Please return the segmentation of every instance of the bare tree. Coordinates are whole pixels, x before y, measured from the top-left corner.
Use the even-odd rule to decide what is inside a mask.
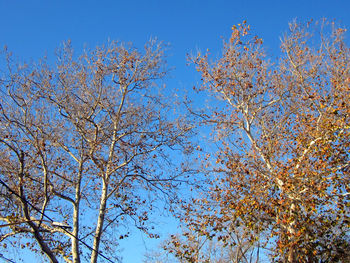
[[[53,68],[44,60],[35,65],[16,65],[8,53],[7,60],[8,69],[1,78],[0,115],[0,157],[1,201],[0,220],[4,223],[1,227],[0,243],[10,245],[15,238],[25,237],[29,239],[27,246],[35,251],[46,255],[50,262],[84,262],[90,258],[90,262],[95,263],[99,259],[114,262],[120,258],[114,252],[119,239],[126,238],[128,234],[123,225],[131,223],[151,236],[156,237],[147,223],[157,199],[165,197],[170,203],[183,171],[173,165],[173,150],[185,149],[188,145],[187,137],[191,129],[183,119],[173,117],[169,111],[174,101],[164,95],[159,82],[166,74],[163,46],[151,40],[142,51],[114,42],[76,56],[70,44],[66,43],[57,53],[57,62]]]

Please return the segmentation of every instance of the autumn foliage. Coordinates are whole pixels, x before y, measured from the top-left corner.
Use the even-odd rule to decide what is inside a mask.
[[[240,233],[248,242],[271,256],[276,262],[344,262],[349,259],[349,199],[350,145],[350,51],[343,39],[346,30],[324,22],[320,24],[310,23],[304,26],[291,22],[288,34],[281,38],[281,57],[274,63],[264,52],[262,39],[250,33],[250,27],[245,22],[233,27],[230,39],[224,43],[222,54],[217,60],[210,61],[210,53],[197,55],[191,59],[202,76],[202,84],[196,89],[203,94],[214,96],[210,109],[195,112],[202,124],[212,126],[214,139],[220,147],[216,155],[212,154],[217,162],[206,164],[213,172],[206,172],[210,186],[209,190],[186,206],[184,221],[188,229],[181,244],[178,239],[173,239],[168,247],[177,247],[185,253],[191,250],[183,246],[190,241],[186,237],[191,231],[229,246],[240,245],[232,237],[232,233]],[[236,262],[249,262],[246,257]]]
[[[148,223],[157,199],[171,202],[178,179],[182,174],[182,168],[175,167],[169,156],[173,148],[180,150],[186,148],[190,125],[183,119],[171,115],[168,110],[173,107],[171,98],[165,98],[160,81],[167,72],[164,56],[164,46],[152,40],[140,51],[129,45],[113,42],[76,55],[70,43],[66,43],[57,52],[56,64],[52,65],[44,59],[36,64],[18,64],[7,51],[7,70],[0,80],[1,93],[0,102],[0,162],[1,202],[0,219],[3,224],[0,230],[0,242],[9,248],[19,246],[21,239],[31,240],[23,246],[42,255],[51,262],[94,262],[98,259],[114,263],[121,258],[116,251],[119,240],[128,237],[129,227],[134,226],[151,237],[157,237],[154,226]]]
[[[257,262],[268,257],[275,262],[350,262],[349,204],[350,158],[350,51],[345,40],[346,30],[326,21],[303,24],[291,23],[287,34],[281,38],[281,52],[278,60],[265,53],[262,39],[252,33],[246,22],[233,26],[231,37],[223,43],[222,55],[213,60],[209,51],[189,58],[203,78],[195,90],[202,96],[208,96],[201,105],[187,105],[189,118],[172,115],[174,102],[160,86],[167,72],[162,45],[152,41],[141,50],[115,42],[76,55],[68,42],[58,52],[55,66],[44,59],[36,64],[16,63],[7,51],[6,66],[0,78],[0,201],[0,243],[4,250],[21,246],[35,252],[51,262],[115,262],[121,259],[117,251],[119,241],[128,237],[128,227],[134,226],[150,237],[158,237],[150,218],[159,200],[165,201],[182,222],[183,232],[173,234],[163,245],[170,258],[182,262]],[[202,135],[210,129],[211,139],[199,138],[201,145],[194,147],[190,139],[196,125]],[[199,151],[197,159],[183,162],[178,156],[190,158],[195,148]],[[191,191],[179,192],[189,182]],[[188,195],[193,195],[189,202],[182,201]],[[202,165],[195,168],[198,159]],[[215,148],[215,152],[202,151]],[[173,210],[178,204],[180,211]]]

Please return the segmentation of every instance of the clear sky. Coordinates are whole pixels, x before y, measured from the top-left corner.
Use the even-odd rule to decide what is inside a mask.
[[[141,48],[146,41],[153,37],[170,44],[168,55],[169,66],[174,68],[167,83],[173,89],[190,89],[195,83],[198,77],[192,67],[186,66],[186,53],[194,52],[199,49],[204,50],[208,48],[215,54],[219,52],[222,42],[222,37],[228,39],[232,25],[247,20],[254,32],[263,38],[269,53],[277,55],[279,44],[279,37],[287,30],[288,22],[295,18],[305,21],[312,19],[316,20],[325,17],[336,22],[350,29],[350,0],[215,0],[68,0],[0,0],[0,47],[6,45],[15,55],[22,60],[36,59],[45,55],[52,58],[56,48],[64,41],[70,39],[77,50],[81,50],[85,45],[92,48],[109,40],[119,40],[125,42],[133,42],[135,46]],[[124,263],[140,262],[145,249],[142,240],[135,241],[135,237],[131,243],[125,242]]]

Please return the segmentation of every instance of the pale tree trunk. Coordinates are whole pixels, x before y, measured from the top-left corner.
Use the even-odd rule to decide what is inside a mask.
[[[79,172],[76,184],[75,195],[74,207],[73,214],[73,221],[72,242],[72,251],[73,263],[80,263],[79,239],[79,222],[80,218],[79,217],[80,208],[81,192],[80,194],[81,188],[81,183],[83,166],[83,162],[84,161],[80,160],[79,168]]]
[[[79,216],[80,196],[78,200],[77,198],[74,205],[73,218],[73,222],[72,241],[72,252],[73,262],[76,263],[80,263],[79,241],[78,239],[79,227]]]
[[[106,207],[108,196],[108,188],[110,173],[109,169],[112,162],[114,151],[115,145],[117,141],[117,135],[118,127],[121,115],[121,112],[125,102],[126,96],[128,92],[128,86],[123,86],[122,91],[122,95],[114,123],[114,128],[111,145],[110,145],[107,165],[106,170],[102,179],[102,189],[99,208],[99,212],[94,241],[93,246],[93,250],[91,256],[90,263],[96,263],[97,261],[98,255],[101,238],[103,231],[103,226],[105,218],[106,212]]]
[[[287,228],[288,232],[289,236],[290,234],[289,241],[289,242],[293,242],[295,237],[295,219],[293,219],[292,222],[290,222]],[[296,245],[292,244],[294,245],[290,246],[287,257],[287,261],[288,263],[292,263],[295,262],[295,250],[294,246]],[[293,203],[292,202],[290,209],[290,214],[289,216],[294,218],[296,210],[295,204]]]
[[[25,197],[23,188],[24,166],[24,153],[22,152],[18,155],[20,164],[19,175],[19,195],[21,203],[23,213],[30,227],[32,228],[34,237],[35,238],[44,254],[48,257],[51,263],[58,263],[58,261],[55,256],[52,250],[49,248],[41,235],[39,230],[36,224],[32,221],[29,213],[28,202]]]
[[[92,263],[96,263],[97,261],[100,243],[103,230],[103,226],[105,218],[106,210],[107,199],[108,189],[108,183],[106,178],[103,178],[102,184],[102,189],[100,203],[99,213],[98,218],[95,235],[94,239],[93,248],[90,261]]]

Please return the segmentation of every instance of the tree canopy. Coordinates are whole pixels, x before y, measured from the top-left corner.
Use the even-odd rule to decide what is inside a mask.
[[[244,22],[233,27],[230,39],[224,42],[222,55],[213,61],[209,52],[190,58],[202,76],[202,83],[197,88],[198,92],[214,97],[208,108],[194,112],[202,124],[212,127],[213,140],[219,145],[217,153],[210,153],[215,163],[205,161],[211,170],[206,172],[210,189],[184,206],[185,212],[183,220],[188,230],[184,232],[183,238],[173,237],[167,248],[177,256],[191,262],[210,262],[201,260],[200,255],[209,255],[200,251],[198,247],[189,245],[193,239],[193,231],[210,245],[213,239],[225,246],[242,248],[242,240],[255,247],[255,251],[264,249],[274,262],[346,262],[349,258],[349,227],[350,115],[350,51],[344,40],[346,30],[327,23],[301,25],[291,22],[289,31],[281,40],[281,56],[278,61],[269,58],[264,51],[262,39],[250,33],[250,26]],[[241,249],[236,252],[236,260],[223,262],[251,262],[251,257],[243,257]],[[203,241],[202,250],[206,247]]]
[[[326,21],[304,24],[290,23],[288,32],[281,39],[281,54],[276,60],[265,52],[262,39],[252,33],[246,21],[232,27],[231,37],[224,42],[221,56],[213,58],[209,51],[192,56],[190,60],[201,75],[201,83],[193,89],[204,98],[202,104],[186,104],[188,112],[170,111],[179,105],[161,84],[167,72],[163,46],[155,41],[148,42],[142,50],[114,41],[76,56],[69,41],[57,52],[56,65],[43,60],[29,64],[18,63],[6,52],[6,69],[0,77],[0,201],[0,242],[4,249],[17,249],[22,245],[52,262],[113,262],[122,260],[117,254],[118,241],[129,236],[126,226],[132,225],[152,237],[159,237],[149,217],[160,199],[164,200],[182,223],[182,232],[172,234],[164,244],[165,252],[158,256],[150,256],[150,261],[166,261],[167,255],[180,262],[257,262],[268,255],[272,262],[348,262],[350,258],[349,206],[350,138],[350,51],[344,38],[346,30]],[[208,144],[214,144],[216,151],[200,152]],[[184,189],[178,186],[190,183],[194,193]],[[212,138],[199,136],[209,130]],[[196,132],[199,143],[191,136]],[[184,162],[179,155],[187,157]]]
[[[0,220],[5,223],[1,229],[1,242],[7,246],[12,243],[16,248],[19,238],[26,238],[28,248],[43,254],[52,262],[85,262],[90,258],[91,262],[97,262],[97,258],[111,262],[121,259],[114,252],[119,239],[127,238],[129,232],[122,226],[132,224],[152,237],[157,235],[147,222],[157,199],[162,198],[170,202],[184,168],[174,167],[169,155],[173,148],[180,150],[188,147],[187,138],[191,129],[185,120],[172,116],[169,112],[175,102],[162,92],[161,80],[167,72],[162,45],[151,40],[142,51],[116,42],[85,52],[79,56],[74,55],[71,45],[67,42],[57,53],[57,65],[51,66],[43,60],[35,65],[22,65],[14,63],[9,53],[7,58],[8,72],[1,78],[0,119],[0,155],[1,203]]]

